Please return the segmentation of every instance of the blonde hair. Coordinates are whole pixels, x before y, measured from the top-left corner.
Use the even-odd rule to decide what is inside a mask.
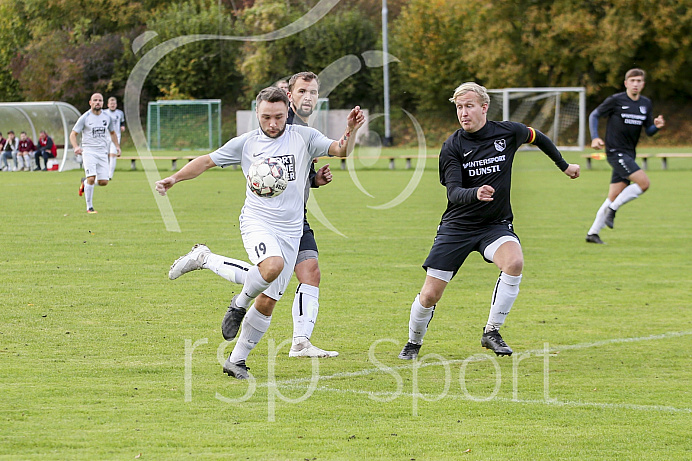
[[[490,98],[485,87],[477,84],[473,82],[465,82],[458,86],[455,90],[453,96],[449,100],[450,102],[455,103],[455,99],[459,96],[471,92],[475,93],[478,97],[482,104],[489,104]]]

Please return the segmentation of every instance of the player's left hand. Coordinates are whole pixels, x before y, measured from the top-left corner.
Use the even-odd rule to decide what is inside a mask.
[[[172,177],[168,177],[163,179],[156,182],[155,184],[155,188],[158,193],[162,196],[165,196],[168,190],[174,185],[176,181]]]
[[[654,125],[659,129],[665,126],[665,121],[663,116],[661,115],[660,115],[654,119]]]
[[[363,111],[361,110],[360,106],[356,106],[349,114],[347,120],[347,124],[348,128],[352,130],[360,128],[364,124],[365,120],[365,116]]]
[[[317,170],[315,178],[315,185],[320,186],[326,185],[332,181],[333,177],[330,169],[329,164],[325,164],[325,165]]]
[[[580,165],[576,164],[569,164],[568,168],[563,172],[572,179],[577,179],[580,175]]]

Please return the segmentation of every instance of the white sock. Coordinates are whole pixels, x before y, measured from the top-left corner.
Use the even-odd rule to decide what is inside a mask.
[[[512,276],[501,272],[495,287],[489,316],[485,331],[498,330],[503,324],[510,311],[513,304],[519,293],[519,285],[523,275],[516,276]]]
[[[114,175],[114,171],[116,167],[117,159],[117,157],[113,156],[109,156],[109,179],[112,179]]]
[[[211,253],[207,257],[203,267],[211,270],[218,275],[233,283],[240,284],[244,284],[246,280],[246,275],[252,266],[252,265],[246,262]]]
[[[236,344],[230,356],[230,361],[234,363],[246,360],[249,354],[261,339],[269,327],[271,320],[271,316],[266,316],[257,311],[254,306],[249,309],[244,318],[242,324],[242,328]]]
[[[89,185],[85,180],[84,187],[84,194],[86,201],[86,205],[88,211],[89,208],[93,208],[93,199],[94,189],[95,185]]]
[[[422,344],[424,335],[426,334],[429,324],[433,316],[435,307],[425,308],[419,301],[420,294],[416,296],[416,297],[411,307],[409,326],[409,342],[416,344]]]
[[[313,331],[318,313],[319,307],[319,288],[317,287],[300,283],[297,289],[292,308],[293,324],[293,344],[297,344],[306,340],[309,340]]]
[[[240,307],[247,308],[253,301],[253,300],[268,288],[271,282],[267,282],[262,276],[258,266],[253,266],[247,271],[246,275],[245,282],[241,291],[236,300],[236,304]]]
[[[605,227],[605,214],[606,208],[612,203],[607,197],[606,199],[597,212],[595,219],[591,227],[588,232],[588,235],[592,235],[597,234]]]
[[[24,156],[22,155],[18,155],[17,158],[18,167],[17,168],[18,170],[22,170],[24,167]]]
[[[634,183],[626,187],[615,199],[610,206],[612,209],[617,211],[619,208],[621,206],[628,202],[637,198],[644,192],[639,185]]]

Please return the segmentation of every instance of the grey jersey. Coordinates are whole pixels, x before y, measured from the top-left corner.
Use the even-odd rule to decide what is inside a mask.
[[[73,128],[74,132],[82,134],[81,147],[90,154],[99,154],[108,155],[110,142],[111,142],[110,132],[115,131],[113,119],[103,111],[98,115],[94,114],[92,110],[89,110],[80,117]]]
[[[121,139],[121,127],[125,125],[125,117],[123,111],[119,109],[112,111],[109,108],[103,111],[108,114],[112,118],[114,122],[114,130],[116,133],[119,143]]]

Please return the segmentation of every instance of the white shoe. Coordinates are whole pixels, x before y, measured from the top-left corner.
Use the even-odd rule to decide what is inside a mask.
[[[171,266],[169,273],[169,279],[174,280],[186,273],[195,270],[199,270],[203,269],[203,266],[206,256],[211,253],[210,249],[204,244],[195,244],[189,253],[177,259]]]
[[[335,351],[327,351],[319,348],[315,346],[308,340],[307,340],[298,344],[293,344],[289,352],[289,357],[318,357],[322,358],[329,357],[335,357],[339,355],[339,353]]]

